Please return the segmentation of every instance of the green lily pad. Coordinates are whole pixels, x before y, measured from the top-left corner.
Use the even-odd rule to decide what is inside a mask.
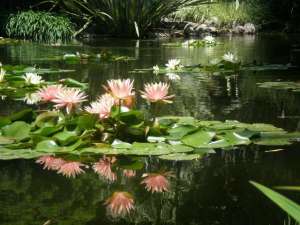
[[[194,133],[188,135],[182,138],[181,141],[185,144],[189,146],[191,146],[197,148],[207,144],[210,143],[216,134],[215,132],[205,131],[204,131],[201,130]]]
[[[17,121],[9,125],[3,127],[2,130],[2,134],[3,136],[15,139],[19,141],[23,140],[30,137],[29,136],[29,135],[31,127],[30,125],[22,121]]]
[[[35,152],[37,151],[26,149],[21,149],[15,150],[4,148],[0,148],[0,160],[5,160],[22,159],[31,159],[39,157],[45,155],[45,153]]]
[[[67,130],[60,132],[55,134],[53,137],[56,141],[58,141],[59,144],[64,145],[62,146],[68,145],[75,142],[75,141],[79,139],[79,137],[76,131],[65,131]]]
[[[189,161],[199,159],[201,158],[201,155],[197,154],[192,154],[178,153],[174,153],[172,154],[164,155],[160,155],[159,158],[163,160],[178,161]]]
[[[168,135],[167,139],[172,140],[179,140],[188,134],[193,132],[197,130],[197,127],[196,127],[192,125],[179,125],[179,126],[172,128],[168,130],[169,136]]]

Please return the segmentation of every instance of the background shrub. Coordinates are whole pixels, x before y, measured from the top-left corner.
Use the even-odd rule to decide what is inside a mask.
[[[257,23],[261,23],[267,16],[268,18],[267,12],[265,9],[266,6],[255,0],[245,1],[240,3],[238,8],[236,9],[235,1],[228,2],[222,1],[217,2],[212,4],[187,7],[181,8],[176,12],[171,15],[176,19],[197,22],[204,22],[205,20],[209,20],[215,16],[218,20],[219,25],[231,27],[234,24],[243,24],[248,22]]]
[[[14,38],[30,39],[36,41],[50,42],[65,41],[70,40],[75,32],[74,27],[70,20],[67,18],[62,16],[58,16],[47,12],[36,12],[31,10],[29,11],[21,12],[10,16],[5,27],[7,35]]]

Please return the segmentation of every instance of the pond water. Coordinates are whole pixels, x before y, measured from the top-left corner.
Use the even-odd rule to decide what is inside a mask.
[[[283,224],[288,217],[271,202],[249,184],[250,179],[268,186],[285,185],[300,185],[299,143],[288,147],[280,147],[281,151],[267,152],[256,146],[242,147],[232,151],[219,151],[200,160],[184,162],[168,162],[159,160],[154,157],[140,159],[144,167],[132,178],[125,178],[119,170],[117,182],[111,183],[99,178],[91,169],[86,169],[86,173],[74,178],[68,179],[52,171],[45,170],[33,160],[22,160],[0,161],[0,225],[27,224],[41,225],[46,224],[69,225],[122,224],[175,224],[179,225],[196,224],[210,225],[215,224],[258,225]],[[102,86],[108,78],[134,78],[136,90],[140,90],[145,82],[157,80],[168,81],[163,75],[156,76],[149,72],[141,74],[131,73],[134,68],[149,68],[156,64],[163,65],[171,58],[178,58],[186,65],[204,63],[229,51],[233,52],[246,64],[254,62],[272,64],[288,64],[299,65],[299,51],[297,45],[298,36],[266,35],[238,37],[221,37],[217,39],[221,44],[214,47],[192,48],[170,47],[162,45],[166,41],[150,40],[143,41],[110,39],[95,40],[67,46],[51,46],[29,43],[6,45],[0,45],[0,60],[3,64],[24,65],[73,69],[77,72],[60,75],[46,75],[43,79],[54,80],[68,76],[89,83],[89,93],[92,99],[103,92]],[[192,116],[199,119],[220,120],[235,120],[252,123],[260,122],[272,124],[290,131],[300,131],[300,94],[287,91],[270,90],[258,88],[257,83],[267,81],[299,81],[300,70],[245,71],[227,76],[214,76],[207,74],[181,74],[181,81],[171,81],[171,92],[177,94],[173,104],[167,106],[159,113],[171,115]],[[86,63],[70,65],[63,62],[46,60],[46,58],[75,52],[88,53],[97,53],[104,48],[116,54],[136,57],[136,61],[104,63]],[[134,195],[135,209],[132,214],[121,218],[108,215],[103,202],[115,191],[126,191]],[[141,183],[142,173],[156,172],[161,170],[172,172],[170,191],[162,194],[150,194]],[[0,113],[4,115],[26,106],[22,102],[4,101],[0,103]],[[300,203],[300,193],[283,192],[287,196]],[[137,99],[139,108],[147,107],[141,99]]]

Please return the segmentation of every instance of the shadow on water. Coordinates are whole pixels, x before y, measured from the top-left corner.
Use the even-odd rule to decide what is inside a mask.
[[[110,184],[99,178],[90,168],[83,174],[74,179],[68,179],[52,171],[43,170],[41,166],[29,160],[0,161],[0,224],[31,224],[42,225],[49,219],[51,224],[84,224],[88,225],[101,224],[209,224],[264,225],[285,223],[286,215],[248,184],[248,180],[254,180],[269,186],[278,185],[300,185],[298,145],[287,147],[283,147],[284,151],[272,152],[267,153],[255,146],[243,147],[234,151],[220,151],[200,160],[186,163],[160,161],[154,158],[143,158],[144,166],[132,180],[119,175],[117,183]],[[221,44],[213,48],[173,48],[161,46],[161,42],[108,39],[92,41],[77,45],[55,47],[28,43],[0,46],[0,61],[5,64],[24,64],[32,66],[53,67],[77,70],[67,76],[89,83],[91,99],[104,92],[101,87],[108,79],[124,77],[134,78],[136,90],[141,89],[144,83],[156,80],[167,80],[164,76],[155,76],[151,72],[143,74],[129,73],[134,68],[149,68],[156,64],[163,65],[171,58],[180,58],[184,64],[193,64],[204,63],[216,57],[221,57],[226,51],[232,51],[245,63],[257,62],[286,64],[298,62],[293,50],[294,37],[263,35],[259,36],[233,37],[224,37],[217,39]],[[269,123],[292,131],[300,130],[299,94],[286,91],[275,91],[258,88],[256,83],[265,81],[286,80],[299,81],[299,71],[245,71],[229,76],[213,76],[209,74],[181,74],[181,81],[172,81],[171,90],[177,96],[173,104],[167,106],[161,114],[193,116],[200,119],[224,120],[229,119],[244,122],[260,122]],[[77,52],[96,53],[102,49],[107,49],[117,54],[135,57],[137,61],[93,64],[68,65],[62,62],[42,60],[48,57]],[[135,198],[135,209],[132,215],[123,218],[116,218],[109,216],[103,203],[116,190],[130,192]],[[176,176],[171,181],[171,191],[163,194],[149,194],[141,183],[142,173],[156,172],[162,169],[170,171]],[[2,101],[0,113],[5,114],[25,106],[20,102]],[[300,195],[296,193],[283,193],[296,201],[300,202]],[[52,80],[61,79],[63,75],[48,75],[45,79]],[[138,107],[148,107],[142,100],[138,99]]]

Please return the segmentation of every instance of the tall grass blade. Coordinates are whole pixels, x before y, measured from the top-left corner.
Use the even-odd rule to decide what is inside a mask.
[[[249,182],[254,186],[270,199],[276,204],[283,210],[299,223],[300,223],[300,206],[296,203],[284,196],[274,191],[269,188],[262,185],[256,182],[252,181]]]

